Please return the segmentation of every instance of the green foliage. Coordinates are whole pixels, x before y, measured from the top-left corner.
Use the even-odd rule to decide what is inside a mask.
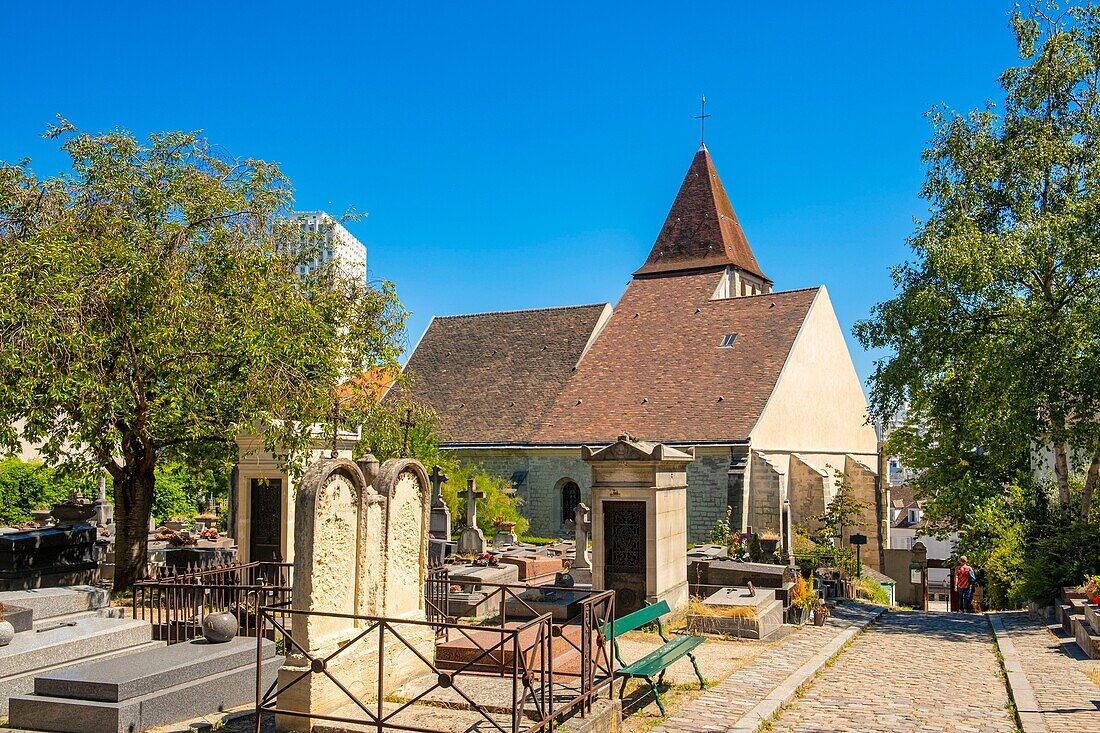
[[[226,498],[229,479],[227,472],[220,472],[213,468],[201,468],[175,461],[165,461],[156,470],[156,492],[153,510],[153,515],[159,523],[174,517],[192,518],[200,511],[200,504],[204,504],[212,493],[216,501]]]
[[[764,553],[758,534],[754,533],[749,537],[747,550],[750,561],[756,563],[764,562]]]
[[[729,544],[731,536],[731,528],[732,506],[727,506],[724,517],[717,520],[710,533],[710,539],[711,543],[724,546]]]
[[[856,582],[864,598],[868,599],[874,603],[885,606],[890,606],[889,593],[877,582],[867,577],[859,577]]]
[[[1065,586],[1074,587],[1082,584],[1088,576],[1100,574],[1100,526],[1079,521],[1052,533],[1033,540],[1023,567],[1019,595],[1023,598],[1048,603],[1052,602],[1060,589]]]
[[[858,527],[863,526],[862,516],[867,505],[855,499],[853,486],[840,471],[835,472],[834,481],[837,489],[833,499],[828,506],[825,512],[811,519],[821,523],[822,528],[818,536],[825,541],[843,540],[845,528]]]
[[[805,528],[795,527],[792,542],[795,561],[804,575],[811,576],[820,568],[836,568],[849,577],[854,576],[856,567],[855,554],[849,547],[835,547],[829,539],[819,543],[812,540]]]
[[[39,462],[25,462],[16,457],[0,458],[0,525],[11,525],[31,520],[31,511],[41,508],[49,508],[69,498],[74,489],[87,498],[95,499],[97,479],[88,475],[61,473]]]
[[[259,160],[230,158],[195,133],[169,132],[140,141],[124,131],[87,135],[63,120],[49,131],[69,157],[71,169],[50,178],[39,178],[26,163],[0,164],[0,358],[0,446],[15,447],[18,424],[25,439],[40,445],[48,463],[96,471],[105,466],[114,477],[117,521],[116,579],[124,586],[133,582],[144,562],[145,525],[154,500],[156,463],[167,456],[186,460],[212,446],[230,446],[241,429],[257,428],[266,448],[298,459],[313,440],[312,427],[329,420],[335,399],[347,376],[372,371],[395,371],[403,343],[404,312],[390,283],[374,287],[342,277],[334,262],[300,278],[297,268],[313,261],[318,246],[286,246],[300,240],[300,228],[292,218],[291,187],[276,165]]]

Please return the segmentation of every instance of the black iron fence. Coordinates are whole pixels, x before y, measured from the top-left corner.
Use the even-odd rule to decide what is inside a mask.
[[[556,623],[552,612],[534,613],[532,618],[508,622],[503,614],[498,625],[460,623],[446,617],[446,606],[439,606],[441,591],[429,602],[425,621],[289,609],[289,604],[261,608],[258,633],[263,637],[270,628],[285,639],[289,660],[304,671],[264,684],[261,646],[257,646],[257,732],[260,728],[262,713],[372,726],[379,732],[390,730],[439,733],[440,728],[424,727],[431,717],[414,715],[410,708],[444,689],[461,700],[448,705],[473,712],[480,727],[493,728],[502,733],[548,733],[556,723],[577,714],[587,717],[596,698],[606,689],[611,696],[614,671],[608,634],[614,634],[614,592],[579,592],[579,612],[566,623]],[[293,619],[300,616],[348,620],[350,639],[325,656],[305,648],[292,634]],[[328,713],[294,708],[286,692],[313,675],[323,675],[346,696],[345,705],[355,716],[337,714],[342,707],[330,704]],[[422,667],[416,694],[407,700],[386,693],[381,683],[386,677],[387,644],[413,653]],[[356,694],[332,670],[339,667],[339,655],[372,653],[378,688]],[[511,707],[491,706],[469,683],[475,676],[511,678]],[[424,626],[435,631],[435,655],[426,655],[412,640]],[[453,640],[461,640],[463,654],[449,657],[440,651]],[[494,586],[503,597],[519,597],[526,587]],[[429,582],[441,583],[445,574],[429,575]]]
[[[210,567],[191,571],[159,571],[155,576],[136,582],[133,592],[133,618],[150,621],[153,628],[153,638],[173,644],[201,637],[203,618],[208,614],[227,612],[235,616],[240,627],[239,636],[255,636],[259,634],[259,609],[266,606],[289,605],[292,598],[292,564],[257,562]],[[269,629],[267,638],[277,638]]]

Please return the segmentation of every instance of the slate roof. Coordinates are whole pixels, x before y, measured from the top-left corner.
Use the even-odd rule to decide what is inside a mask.
[[[771,394],[799,330],[819,289],[815,288],[711,301],[721,273],[713,271],[662,277],[636,278],[631,281],[610,319],[544,417],[534,435],[535,443],[611,443],[624,429],[648,440],[676,443],[737,441],[746,439],[759,418]],[[723,338],[730,333],[738,334],[732,347],[720,348]]]
[[[693,159],[663,226],[645,263],[634,275],[639,275],[731,265],[771,282],[762,272],[744,234],[707,149],[701,146]]]
[[[444,442],[478,443],[529,442],[540,417],[566,383],[608,304],[589,305],[440,317],[433,318],[405,368],[412,373],[412,382],[404,390],[407,395],[428,404],[439,414]]]

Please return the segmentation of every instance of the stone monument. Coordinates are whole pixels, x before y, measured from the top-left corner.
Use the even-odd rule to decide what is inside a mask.
[[[106,496],[106,479],[105,475],[101,474],[98,481],[98,497],[94,503],[95,509],[95,525],[106,527],[113,523],[113,506]]]
[[[581,503],[576,506],[574,523],[575,535],[575,558],[569,572],[577,584],[587,585],[592,583],[592,569],[589,546],[588,547],[592,526],[589,507]]]
[[[667,601],[674,614],[683,615],[688,599],[686,546],[687,542],[687,465],[695,459],[693,449],[682,451],[657,443],[642,441],[624,433],[611,445],[600,449],[582,448],[582,457],[592,468],[592,583],[595,590],[613,589],[616,593],[616,614],[621,615],[639,609],[647,602]]]
[[[487,547],[486,540],[482,531],[477,524],[477,516],[476,512],[477,500],[485,496],[484,492],[476,491],[476,481],[472,478],[468,480],[468,485],[465,494],[467,500],[466,511],[466,527],[459,536],[458,551],[460,555],[480,555],[485,553]]]
[[[441,471],[441,467],[437,465],[433,467],[430,479],[433,491],[431,499],[430,516],[430,534],[433,539],[440,540],[447,542],[451,541],[451,514],[449,508],[443,498],[442,491],[443,484],[449,480],[449,476]]]
[[[362,701],[389,694],[399,686],[430,670],[421,659],[434,659],[434,630],[429,626],[398,623],[425,620],[424,588],[426,577],[430,510],[429,477],[419,461],[395,458],[381,465],[370,455],[355,462],[342,458],[324,459],[312,465],[301,479],[295,506],[294,610],[387,618],[394,626],[385,630],[367,619],[306,614],[293,616],[287,660],[279,672],[279,709],[326,715],[353,701],[333,679]],[[277,730],[309,730],[313,719],[277,715]],[[380,657],[384,657],[384,677],[379,681]]]

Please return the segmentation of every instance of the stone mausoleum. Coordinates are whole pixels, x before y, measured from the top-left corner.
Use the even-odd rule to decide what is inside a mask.
[[[779,291],[764,273],[746,239],[707,150],[699,148],[647,259],[635,272],[617,305],[597,304],[433,318],[407,363],[414,376],[407,394],[430,405],[440,416],[446,448],[513,481],[534,535],[558,535],[580,501],[591,503],[591,469],[582,461],[581,448],[611,445],[620,433],[694,451],[695,460],[687,467],[687,541],[707,541],[712,526],[732,507],[734,528],[780,537],[782,502],[790,500],[794,524],[805,523],[833,498],[837,471],[843,473],[868,507],[861,532],[869,537],[863,556],[876,565],[882,529],[876,434],[867,419],[867,403],[825,286]]]

